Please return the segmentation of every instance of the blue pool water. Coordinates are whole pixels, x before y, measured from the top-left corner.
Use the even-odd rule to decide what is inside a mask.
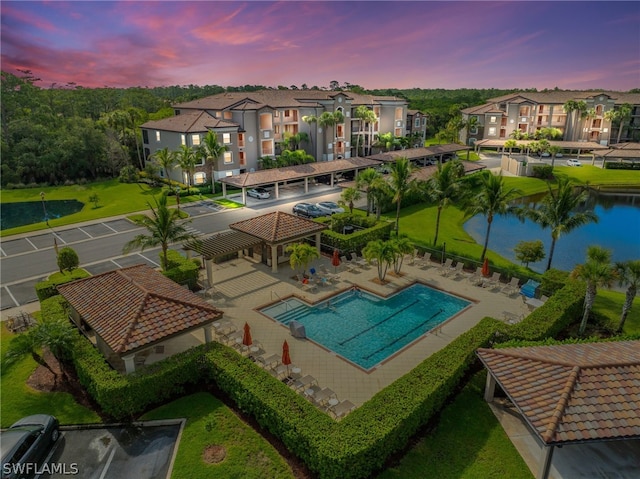
[[[364,291],[350,290],[313,306],[295,298],[280,302],[262,309],[262,313],[286,325],[295,320],[304,325],[307,337],[365,369],[370,369],[468,306],[471,302],[420,284],[415,284],[386,299]]]

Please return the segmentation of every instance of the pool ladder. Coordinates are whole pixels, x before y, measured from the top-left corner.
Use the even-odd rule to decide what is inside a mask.
[[[290,306],[289,303],[281,298],[278,293],[272,290],[271,291],[271,300],[273,301],[274,294],[278,299],[281,302],[285,305],[285,313],[288,311]]]

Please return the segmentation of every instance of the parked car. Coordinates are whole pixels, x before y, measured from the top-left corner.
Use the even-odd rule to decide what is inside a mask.
[[[570,159],[568,160],[567,161],[567,166],[573,166],[577,167],[582,166],[582,164],[579,160],[575,159]]]
[[[329,185],[331,182],[331,176],[329,173],[328,175],[324,175],[316,176],[315,178],[316,182],[325,184]]]
[[[332,215],[338,213],[344,213],[345,210],[336,203],[331,201],[322,201],[324,202],[319,202],[314,205],[319,209],[326,215]]]
[[[59,424],[57,418],[50,415],[38,414],[23,418],[4,431],[0,433],[1,467],[0,472],[2,479],[11,479],[35,475],[36,469],[41,470],[42,463],[47,457],[53,446],[59,437]]]
[[[248,196],[260,199],[266,199],[270,197],[270,193],[264,188],[257,187],[259,188],[249,189],[247,193]]]
[[[311,218],[316,218],[320,217],[325,216],[325,213],[316,206],[316,205],[308,203],[299,203],[293,206],[293,214],[304,217]]]

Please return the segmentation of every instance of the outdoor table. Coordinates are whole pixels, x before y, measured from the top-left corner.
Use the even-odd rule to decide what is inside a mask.
[[[325,388],[316,393],[315,398],[318,403],[322,403],[327,402],[328,399],[330,401],[335,394],[332,390],[328,388]],[[337,405],[337,398],[336,400],[335,399]]]
[[[533,298],[527,298],[525,302],[530,308],[530,309],[534,309],[543,305],[545,303],[539,299]]]
[[[339,400],[336,398],[333,398],[329,399],[328,403],[330,407],[334,407],[339,404]]]

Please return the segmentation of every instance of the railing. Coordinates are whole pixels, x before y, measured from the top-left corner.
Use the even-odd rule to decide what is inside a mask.
[[[287,312],[289,307],[289,303],[281,298],[278,293],[272,290],[271,291],[271,299],[273,302],[273,296],[275,295],[279,300],[281,302],[285,305],[285,312]]]

